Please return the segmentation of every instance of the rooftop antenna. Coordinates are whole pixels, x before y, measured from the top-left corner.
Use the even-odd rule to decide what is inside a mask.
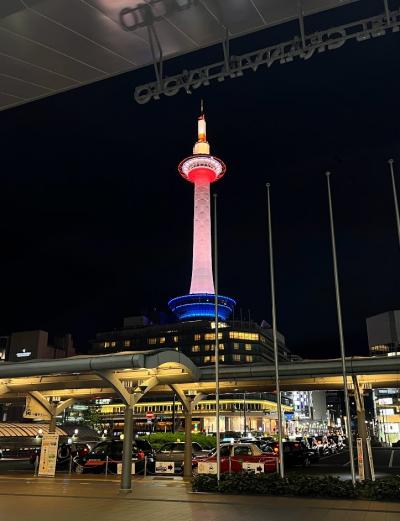
[[[204,103],[202,98],[201,100],[201,115],[205,114],[204,113]]]

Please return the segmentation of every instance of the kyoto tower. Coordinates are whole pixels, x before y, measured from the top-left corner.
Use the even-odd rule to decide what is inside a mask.
[[[194,184],[194,221],[192,275],[189,294],[171,299],[168,304],[170,308],[180,320],[195,319],[210,319],[215,318],[215,293],[212,266],[210,193],[210,184],[222,178],[226,171],[226,167],[223,161],[214,156],[210,155],[210,146],[206,138],[206,122],[202,103],[201,114],[198,119],[198,138],[193,149],[193,154],[182,161],[178,167],[178,171],[185,180]],[[228,297],[218,295],[218,318],[224,320],[229,317],[235,304],[234,300]]]

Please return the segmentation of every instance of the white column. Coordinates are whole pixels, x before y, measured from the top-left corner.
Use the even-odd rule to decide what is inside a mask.
[[[192,276],[190,293],[203,293],[214,294],[214,288],[212,266],[211,233],[210,200],[210,184],[208,180],[197,179],[195,183],[194,204],[194,220],[193,253]]]

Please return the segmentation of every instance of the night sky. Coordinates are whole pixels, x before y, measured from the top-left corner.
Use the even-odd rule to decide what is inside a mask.
[[[400,177],[399,112],[400,72],[399,33],[361,43],[348,43],[338,50],[316,55],[312,59],[246,73],[243,77],[149,103],[141,106],[133,101],[134,86],[153,79],[152,69],[134,72],[0,113],[1,162],[1,310],[0,333],[41,328],[53,334],[73,333],[78,348],[84,352],[97,331],[120,327],[123,317],[153,310],[167,311],[167,300],[189,291],[191,266],[193,187],[177,174],[177,163],[192,151],[201,96],[205,100],[210,150],[228,164],[227,176],[212,188],[219,196],[219,229],[220,293],[236,298],[245,318],[272,320],[268,278],[265,182],[271,182],[276,276],[278,326],[292,351],[305,357],[339,356],[325,171],[331,169],[346,347],[348,354],[368,354],[365,317],[399,307],[400,255],[387,159],[394,156]],[[297,34],[296,25],[289,24],[279,29],[255,34],[232,42],[232,54],[246,52]],[[167,74],[221,59],[221,48],[216,47],[167,63]]]

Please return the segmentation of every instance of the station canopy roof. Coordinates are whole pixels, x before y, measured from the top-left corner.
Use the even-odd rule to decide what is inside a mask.
[[[224,40],[227,28],[233,38],[298,18],[298,0],[0,0],[0,110],[55,94],[116,75],[137,69],[153,63],[150,40],[157,49],[155,37],[159,40],[164,60],[200,49]],[[302,8],[305,16],[338,7],[357,0],[302,0]]]

